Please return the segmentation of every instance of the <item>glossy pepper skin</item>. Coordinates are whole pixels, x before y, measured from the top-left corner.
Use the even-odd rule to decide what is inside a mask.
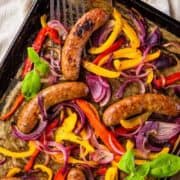
[[[46,26],[42,28],[41,29],[38,33],[32,45],[32,46],[37,53],[41,50],[43,44],[46,37],[49,36],[49,37],[53,42],[57,44],[61,44],[61,41],[59,37],[58,32],[54,29],[48,26]],[[25,61],[21,76],[23,78],[26,74],[26,73],[30,71],[32,67],[32,62],[28,59],[30,58],[26,58]]]
[[[174,73],[166,77],[165,76],[165,80],[164,84],[162,78],[153,80],[153,83],[158,89],[163,87],[166,86],[170,85],[178,81],[180,81],[180,72],[175,72],[177,73]]]

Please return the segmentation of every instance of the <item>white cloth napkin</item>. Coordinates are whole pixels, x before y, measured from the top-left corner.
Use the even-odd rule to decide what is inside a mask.
[[[18,30],[24,19],[34,3],[35,3],[35,0],[0,0],[0,63],[1,61],[1,60],[5,54],[11,42],[15,36]]]

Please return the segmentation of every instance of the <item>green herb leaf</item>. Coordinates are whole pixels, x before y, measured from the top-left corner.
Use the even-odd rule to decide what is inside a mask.
[[[27,47],[28,55],[29,59],[34,63],[35,68],[37,72],[39,72],[40,75],[43,76],[49,71],[49,66],[47,62],[41,58],[39,56],[33,48],[29,47],[28,49]]]
[[[125,178],[125,180],[144,180],[144,176],[139,175],[141,174],[135,173],[131,173],[130,175]]]
[[[133,154],[132,150],[130,150],[126,152],[122,157],[118,164],[119,169],[125,172],[130,174],[130,173],[135,171],[134,156],[134,154]]]
[[[170,154],[166,153],[168,154],[163,154],[159,156],[154,160],[150,162],[150,175],[161,178],[166,177],[167,177],[171,176],[175,174],[179,171],[180,171],[180,157]]]
[[[22,84],[21,90],[23,94],[27,100],[31,99],[34,95],[36,95],[38,91],[39,91],[41,86],[40,77],[38,73],[34,70],[29,72],[28,72],[23,81]]]
[[[144,177],[147,176],[150,170],[150,164],[148,163],[144,163],[146,164],[141,165],[136,168],[136,173]]]

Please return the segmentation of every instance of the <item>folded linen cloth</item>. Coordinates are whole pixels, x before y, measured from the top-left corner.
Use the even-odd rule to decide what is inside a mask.
[[[23,21],[26,16],[31,8],[32,8],[33,2],[34,4],[36,0],[0,0],[0,63],[1,65],[1,61],[5,54],[11,42],[15,36]]]

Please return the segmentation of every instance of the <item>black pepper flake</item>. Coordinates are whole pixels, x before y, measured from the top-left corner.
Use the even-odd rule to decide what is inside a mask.
[[[75,36],[76,35],[81,38],[84,32],[85,33],[87,31],[92,30],[93,26],[94,28],[94,24],[90,19],[86,19],[88,20],[84,20],[86,21],[81,25],[77,27],[77,31],[75,32]]]

